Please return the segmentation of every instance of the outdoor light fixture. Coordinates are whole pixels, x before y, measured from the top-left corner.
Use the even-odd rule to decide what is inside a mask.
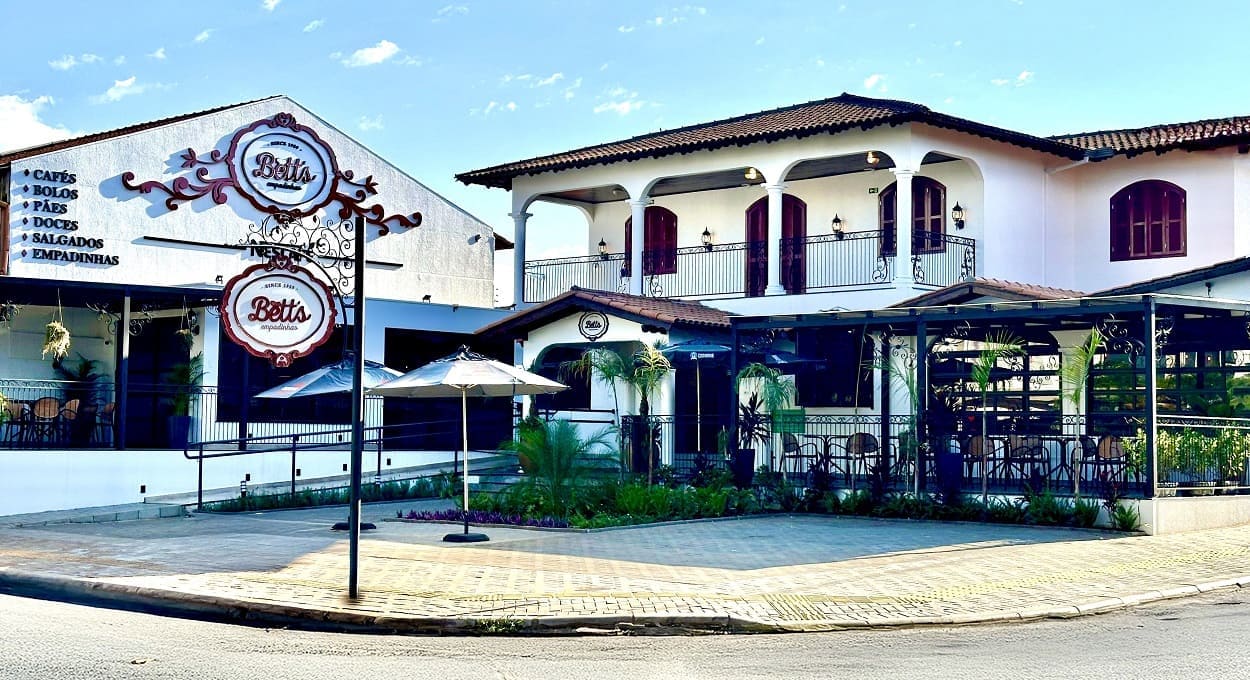
[[[703,232],[702,231],[701,240],[702,244],[707,251],[711,251],[713,247],[713,243],[712,234],[706,226]]]
[[[875,153],[875,152],[871,150],[867,152],[866,158],[866,162],[870,165],[875,165],[880,161],[879,157]]]
[[[759,174],[756,168],[752,167],[748,167],[744,174],[744,178],[750,181],[753,181],[759,179]]]
[[[469,244],[475,244],[480,241],[482,237],[480,233],[472,235],[469,239]]]
[[[843,220],[835,212],[835,216],[832,220],[831,224],[833,233],[838,240],[842,240],[844,236]]]
[[[601,258],[606,260],[608,256],[608,251],[606,242],[602,237],[598,244],[598,252]]]
[[[224,284],[224,276],[222,275],[217,275],[215,278],[215,284]]]
[[[957,201],[951,212],[952,219],[957,229],[963,229],[965,226],[965,211]]]

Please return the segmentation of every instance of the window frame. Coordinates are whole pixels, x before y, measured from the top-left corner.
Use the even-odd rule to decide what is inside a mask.
[[[1175,184],[1161,179],[1143,179],[1124,186],[1109,198],[1109,259],[1114,262],[1187,256],[1187,191]],[[1179,209],[1179,216],[1172,213]],[[1172,243],[1179,239],[1179,245]]]

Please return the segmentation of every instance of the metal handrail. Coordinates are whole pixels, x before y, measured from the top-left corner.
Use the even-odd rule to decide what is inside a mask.
[[[183,451],[184,459],[197,461],[197,509],[203,509],[204,460],[237,456],[289,451],[291,456],[290,494],[296,494],[296,457],[299,450],[326,449],[340,447],[344,442],[306,442],[301,447],[300,438],[312,438],[340,434],[352,434],[352,427],[279,435],[268,435],[195,442],[188,443]],[[377,460],[376,475],[381,475],[382,444],[387,439],[386,430],[410,427],[414,425],[444,425],[446,429],[428,430],[418,433],[389,435],[390,440],[421,437],[457,430],[461,422],[457,419],[414,423],[407,423],[365,427],[361,446],[375,445]],[[248,448],[251,442],[281,440],[282,444],[263,448]],[[233,448],[217,451],[204,451],[208,446],[228,446]],[[458,465],[458,452],[452,468]],[[375,436],[368,436],[373,431]]]

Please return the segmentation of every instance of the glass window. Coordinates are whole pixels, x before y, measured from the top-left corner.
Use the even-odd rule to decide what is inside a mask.
[[[1143,180],[1123,188],[1112,197],[1110,203],[1110,260],[1115,261],[1186,255],[1186,193],[1182,188],[1161,180]]]

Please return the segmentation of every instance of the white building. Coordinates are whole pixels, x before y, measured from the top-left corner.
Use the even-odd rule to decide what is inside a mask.
[[[274,96],[0,154],[0,392],[8,399],[10,417],[0,423],[0,448],[55,450],[93,448],[176,448],[181,459],[181,436],[170,416],[189,414],[192,442],[346,426],[346,399],[316,398],[288,402],[252,399],[261,389],[342,358],[350,320],[341,314],[327,343],[282,369],[249,355],[223,335],[217,309],[224,285],[249,266],[267,261],[248,244],[279,241],[319,252],[331,278],[351,296],[351,239],[341,240],[346,224],[366,219],[366,358],[407,370],[452,351],[477,328],[501,316],[493,307],[495,250],[511,246],[491,228],[289,98]],[[72,346],[63,361],[40,355],[47,325],[55,320],[69,330]],[[412,408],[381,408],[381,400],[371,400],[367,425],[380,426],[412,415]],[[183,386],[179,378],[198,354],[203,375]],[[499,436],[507,436],[511,409],[501,409]],[[149,493],[171,490],[168,485],[148,479]],[[428,420],[442,411],[432,403],[421,410]],[[404,448],[431,448],[428,442],[409,442]]]
[[[920,104],[843,94],[838,97],[670,130],[461,173],[458,180],[511,191],[515,236],[515,316],[487,330],[512,334],[537,365],[555,348],[562,357],[596,345],[572,320],[575,315],[599,311],[614,330],[618,321],[592,291],[604,291],[627,316],[654,316],[658,297],[728,312],[729,328],[705,329],[696,336],[736,347],[734,361],[678,365],[655,412],[681,418],[695,413],[700,387],[726,391],[711,414],[727,427],[739,412],[731,391],[733,369],[775,350],[793,353],[778,365],[799,383],[797,404],[810,426],[773,447],[790,453],[830,446],[829,435],[811,430],[836,418],[874,417],[893,448],[901,446],[888,418],[914,409],[880,372],[865,369],[881,354],[884,337],[910,336],[910,352],[926,357],[936,339],[972,352],[981,339],[962,337],[935,312],[962,319],[958,304],[1018,301],[1048,309],[1066,299],[1180,294],[1250,300],[1250,117],[1043,137],[942,114]],[[1124,320],[1052,313],[1054,329],[1028,327],[1031,359],[995,389],[1022,414],[1017,420],[1060,430],[1060,419],[1079,415],[1060,396],[1059,368],[1069,347],[1092,327],[1111,328]],[[543,261],[526,259],[527,234],[546,228],[526,213],[539,201],[577,207],[587,220],[585,239],[585,256]],[[1144,343],[1172,353],[1171,366],[1219,363],[1226,376],[1239,375],[1235,357],[1196,359],[1202,352],[1165,344],[1167,333]],[[947,380],[967,385],[967,375],[941,373],[948,366],[967,368],[967,355],[930,370],[928,390]],[[1128,413],[1131,395],[1112,398],[1095,389],[1086,406]],[[606,404],[598,385],[582,405],[559,404],[572,418]],[[1144,306],[1123,302],[1104,306],[1133,316],[1138,337]],[[665,456],[689,446],[677,426],[675,444],[662,443]],[[656,338],[655,326],[633,335],[633,347]],[[1187,312],[1173,299],[1175,319],[1218,314]],[[910,224],[911,238],[896,238],[898,224]],[[962,392],[965,412],[981,410]],[[1242,350],[1244,336],[1220,349]],[[970,320],[987,328],[993,313]],[[917,350],[917,331],[930,343]],[[1236,301],[1226,312],[1240,318]]]

